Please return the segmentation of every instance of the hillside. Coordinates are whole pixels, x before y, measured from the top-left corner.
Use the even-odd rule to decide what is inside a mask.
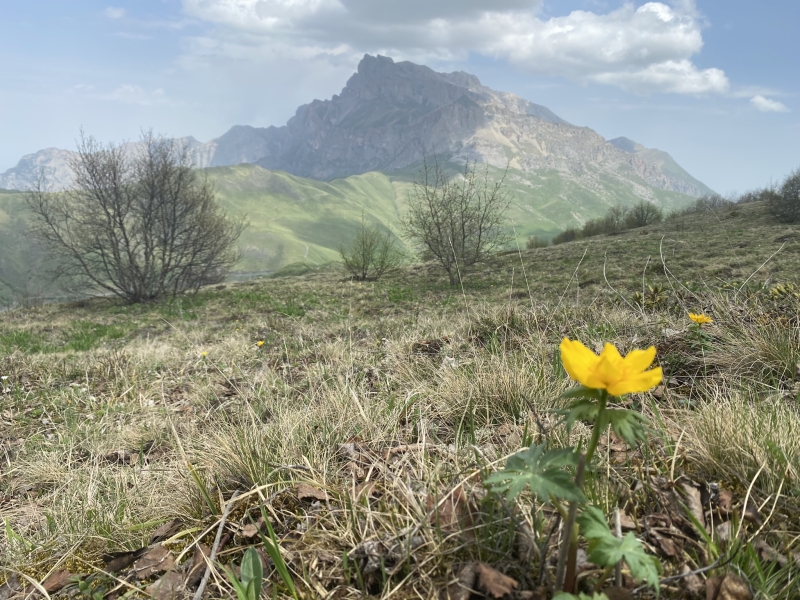
[[[624,352],[653,345],[665,378],[659,387],[614,400],[614,407],[634,410],[652,428],[638,445],[604,434],[586,476],[588,499],[611,524],[618,506],[624,533],[639,540],[661,568],[661,599],[704,597],[723,578],[766,599],[794,600],[798,573],[800,380],[800,226],[776,225],[758,202],[667,221],[655,228],[498,256],[452,289],[435,265],[415,265],[388,279],[359,285],[326,268],[305,276],[273,278],[215,287],[164,304],[127,307],[109,299],[15,310],[0,315],[0,360],[2,407],[0,506],[6,527],[0,537],[0,593],[29,593],[24,575],[46,587],[51,597],[65,600],[83,587],[108,596],[123,584],[131,595],[169,590],[195,593],[208,550],[220,539],[205,599],[234,595],[222,566],[238,570],[247,546],[264,556],[264,595],[291,599],[291,582],[300,597],[429,599],[460,580],[487,590],[487,577],[517,589],[515,597],[548,599],[559,542],[558,513],[546,498],[505,499],[483,482],[521,448],[544,442],[555,448],[590,441],[591,423],[579,418],[568,433],[555,410],[566,406],[559,395],[573,384],[559,361],[559,344],[565,335],[597,351],[608,341]],[[281,577],[258,535],[262,514],[274,530],[286,571]],[[581,555],[577,587],[586,593],[603,584],[597,566]],[[289,177],[252,170],[273,182],[256,182],[279,189]],[[695,327],[688,312],[706,312],[714,323]],[[358,193],[382,189],[382,180],[366,180]],[[627,593],[636,586],[625,567],[622,581]],[[312,189],[335,197],[337,186]],[[679,579],[665,579],[687,571],[706,569]],[[657,597],[645,587],[637,597]],[[249,191],[237,176],[243,199]]]
[[[339,260],[338,247],[354,237],[361,215],[401,234],[400,222],[412,182],[418,173],[415,167],[388,175],[372,172],[326,182],[294,176],[284,172],[267,170],[255,165],[243,165],[211,168],[206,171],[224,209],[233,215],[247,215],[250,224],[239,241],[245,255],[231,276],[235,279],[242,279],[275,271],[290,264],[303,263],[312,266]],[[691,199],[681,194],[647,187],[642,181],[637,188],[630,183],[608,179],[604,188],[592,190],[561,177],[557,171],[527,172],[510,168],[506,176],[509,202],[508,229],[521,247],[529,235],[551,237],[566,227],[578,225],[592,218],[601,216],[615,203],[632,204],[644,193],[668,212],[685,204]],[[0,208],[8,215],[0,220],[0,305],[7,305],[19,294],[52,296],[59,293],[38,277],[47,265],[39,265],[33,242],[25,232],[29,218],[22,194],[0,192]],[[489,167],[489,179],[502,178],[504,170]],[[454,176],[462,166],[446,163],[447,170]]]

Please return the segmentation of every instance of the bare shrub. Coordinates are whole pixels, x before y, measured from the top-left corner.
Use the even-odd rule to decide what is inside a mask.
[[[462,176],[449,179],[434,156],[432,162],[426,157],[408,200],[408,212],[403,224],[407,238],[417,246],[423,259],[434,259],[439,262],[447,273],[451,286],[456,284],[459,273],[482,261],[507,242],[508,236],[502,227],[508,204],[504,190],[504,177],[495,182],[489,181],[488,166],[481,177],[476,172],[475,164],[466,163]]]
[[[245,226],[243,219],[229,219],[217,204],[212,186],[192,169],[187,149],[175,141],[144,132],[139,151],[132,153],[114,144],[102,145],[92,137],[81,136],[77,154],[70,164],[74,174],[75,188],[61,193],[48,193],[42,180],[25,197],[36,219],[32,232],[41,240],[56,264],[56,274],[64,287],[79,290],[113,294],[131,303],[157,300],[221,281],[241,256],[233,247]]]
[[[396,240],[389,229],[383,229],[377,224],[367,224],[362,213],[360,226],[353,241],[348,245],[340,245],[339,252],[344,264],[345,269],[350,276],[359,281],[371,279],[377,280],[382,276],[397,269],[403,261],[403,255],[397,245]]]

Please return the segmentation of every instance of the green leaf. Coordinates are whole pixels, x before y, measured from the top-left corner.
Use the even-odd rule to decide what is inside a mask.
[[[647,439],[647,431],[645,425],[647,421],[646,417],[637,412],[624,409],[606,409],[606,418],[615,433],[624,440],[631,446],[635,446],[637,441],[643,441]]]
[[[249,600],[258,600],[261,592],[263,576],[263,568],[260,557],[255,549],[251,547],[245,553],[241,565],[241,579],[249,594]]]
[[[581,491],[575,484],[573,476],[564,467],[577,465],[577,455],[573,450],[568,448],[545,451],[545,445],[533,445],[528,449],[518,453],[509,458],[504,469],[493,474],[486,478],[485,483],[499,493],[504,493],[509,501],[513,501],[527,485],[533,494],[545,498],[552,496],[563,500],[583,502],[584,497]]]
[[[644,580],[658,592],[659,588],[659,563],[657,558],[646,553],[643,546],[633,533],[629,532],[622,538],[617,538],[611,531],[604,515],[599,509],[593,506],[585,507],[581,516],[577,518],[582,533],[589,543],[587,556],[590,561],[602,567],[611,567],[623,560],[627,563],[631,573],[638,582]]]
[[[238,579],[233,571],[227,566],[222,566],[230,582],[233,586],[236,592],[238,600],[250,600],[248,595],[248,591],[245,585]]]
[[[569,399],[582,398],[599,400],[604,390],[591,388],[580,385],[567,390],[560,395],[561,398]]]
[[[556,411],[556,413],[565,417],[564,421],[569,432],[575,421],[588,421],[595,423],[600,413],[599,406],[593,399],[585,398],[581,397],[574,400],[570,404],[565,410]]]
[[[292,596],[296,599],[298,597],[293,580],[280,550],[280,546],[277,539],[263,504],[259,506],[268,534],[268,538],[263,532],[259,530],[259,534],[266,551],[273,562],[276,570]]]

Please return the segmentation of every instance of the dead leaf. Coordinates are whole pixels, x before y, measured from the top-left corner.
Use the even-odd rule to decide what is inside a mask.
[[[177,572],[173,570],[168,572],[158,580],[146,588],[145,592],[151,596],[155,600],[172,600],[182,596],[183,588],[183,577]]]
[[[0,585],[0,600],[7,600],[21,590],[22,588],[20,584],[18,575],[13,572],[6,582],[2,585]]]
[[[312,500],[327,501],[328,499],[326,492],[310,485],[300,483],[297,487],[296,495],[299,500]]]
[[[629,590],[623,587],[614,586],[601,590],[607,596],[609,600],[632,600],[633,596]]]
[[[477,577],[477,586],[479,590],[494,598],[501,598],[509,594],[518,587],[518,582],[487,565],[479,562],[475,569]]]
[[[178,532],[181,526],[181,521],[178,519],[174,519],[163,524],[152,533],[149,542],[151,545],[165,540],[171,537]]]
[[[732,529],[732,525],[730,521],[726,521],[716,526],[716,532],[718,540],[725,542],[730,541],[731,537]]]
[[[761,525],[763,521],[759,513],[759,510],[756,504],[751,500],[749,500],[743,514],[743,519],[757,525]]]
[[[789,561],[787,557],[776,550],[763,540],[759,539],[755,541],[755,546],[761,559],[765,561],[776,563],[781,568],[787,565]]]
[[[620,521],[621,527],[623,531],[634,531],[638,530],[635,520],[626,512],[620,512]]]
[[[681,574],[685,575],[682,580],[685,591],[692,596],[699,596],[702,594],[704,587],[702,582],[697,574],[688,574],[693,572],[692,571],[687,564],[683,564],[681,568]]]
[[[195,588],[199,583],[206,569],[206,558],[210,556],[210,548],[202,544],[198,544],[195,550],[191,566],[186,576],[185,584],[185,588]]]
[[[441,595],[442,600],[469,600],[473,590],[477,574],[476,569],[476,565],[473,561],[463,566],[458,573],[455,581],[450,583],[443,591]]]
[[[717,499],[717,506],[721,514],[725,516],[729,516],[731,514],[733,502],[733,492],[729,490],[725,489],[721,489],[718,494]]]
[[[445,529],[461,528],[470,529],[474,524],[473,515],[477,510],[469,500],[460,484],[444,497],[441,501],[437,501],[432,494],[427,495],[426,505],[427,511],[433,511],[431,517],[431,523]]]
[[[519,560],[528,563],[532,561],[538,552],[538,548],[531,527],[527,522],[524,522],[517,530],[515,537],[515,549]]]
[[[717,600],[723,577],[719,576],[711,576],[706,581],[706,600]]]
[[[740,577],[729,572],[722,581],[716,600],[751,600],[753,597],[747,582]]]
[[[703,505],[701,498],[701,493],[699,489],[693,485],[687,482],[682,482],[681,487],[685,495],[685,502],[687,507],[694,518],[700,523],[702,527],[706,528]]]
[[[105,570],[112,573],[121,571],[132,564],[147,552],[147,548],[141,548],[132,552],[124,552],[112,553],[104,555],[103,559],[105,562]]]
[[[665,389],[663,385],[659,385],[654,389],[652,393],[655,398],[660,400],[663,397]]]
[[[647,535],[647,538],[659,551],[662,556],[669,558],[675,558],[678,554],[675,544],[672,539],[658,534],[657,532],[650,530]]]
[[[60,590],[70,582],[70,578],[75,575],[66,570],[58,570],[54,572],[42,583],[42,587],[49,593],[53,593]]]
[[[104,460],[109,463],[123,465],[136,465],[139,459],[139,454],[134,452],[130,452],[126,450],[116,450],[104,456]]]
[[[167,571],[174,567],[174,558],[170,553],[169,549],[160,544],[151,549],[147,553],[134,563],[134,571],[137,578],[141,580]]]
[[[264,525],[264,520],[262,516],[256,523],[249,523],[244,526],[241,533],[242,537],[249,540],[255,538]]]

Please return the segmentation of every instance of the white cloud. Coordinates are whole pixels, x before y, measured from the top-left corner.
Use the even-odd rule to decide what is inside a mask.
[[[152,39],[152,36],[145,34],[134,33],[122,31],[112,34],[116,37],[124,39],[141,41],[148,40]]]
[[[114,89],[112,92],[98,96],[103,99],[129,104],[134,104],[143,106],[147,106],[166,103],[168,100],[163,90],[159,88],[149,91],[137,85],[123,84]]]
[[[663,92],[682,94],[727,93],[730,84],[722,69],[699,69],[691,60],[703,48],[702,22],[693,0],[675,0],[670,4],[650,1],[637,7],[631,1],[610,12],[574,11],[565,16],[546,18],[540,13],[541,0],[473,0],[216,0],[183,0],[184,10],[191,17],[216,25],[212,33],[189,42],[190,53],[263,61],[299,56],[359,56],[365,52],[386,54],[398,58],[425,62],[465,60],[471,52],[506,60],[531,73],[565,77],[578,82],[607,84],[642,93]]]
[[[126,9],[119,7],[114,7],[108,6],[104,11],[105,16],[110,19],[114,19],[115,20],[123,18],[126,14]]]
[[[756,95],[750,99],[750,103],[758,110],[762,112],[789,112],[789,107],[778,101],[769,99],[761,95]]]

